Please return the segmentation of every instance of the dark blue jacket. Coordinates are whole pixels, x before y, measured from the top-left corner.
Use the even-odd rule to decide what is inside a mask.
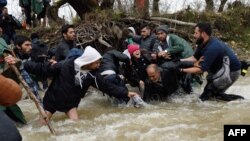
[[[226,55],[228,55],[230,60],[230,71],[235,71],[240,70],[240,67],[241,65],[239,60],[230,47],[223,42],[218,39],[214,37],[212,37],[206,44],[198,47],[194,55],[194,56],[198,61],[201,56],[204,56],[204,61],[201,62],[201,67],[202,71],[206,71],[208,72],[215,73],[221,68],[223,60],[223,56]]]

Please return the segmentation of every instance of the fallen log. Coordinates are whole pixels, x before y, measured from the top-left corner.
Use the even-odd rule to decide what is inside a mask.
[[[166,18],[160,17],[150,17],[150,20],[164,22],[170,23],[174,23],[178,25],[193,26],[197,25],[195,24],[197,23],[185,22],[173,19]]]

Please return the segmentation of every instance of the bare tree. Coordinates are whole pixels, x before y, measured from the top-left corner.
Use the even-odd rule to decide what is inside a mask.
[[[138,16],[142,17],[143,18],[148,18],[149,16],[149,0],[135,0],[134,7],[135,5],[135,10]]]
[[[50,16],[47,17],[52,17],[53,20],[57,21],[58,19],[57,12],[60,7],[61,6],[66,3],[69,3],[73,8],[82,20],[83,19],[85,18],[85,14],[88,13],[95,11],[97,8],[106,9],[111,9],[113,8],[114,0],[103,0],[99,7],[99,0],[58,0],[50,7],[49,12],[48,12]]]
[[[206,6],[205,10],[208,11],[214,11],[214,4],[213,0],[205,0],[206,4]]]
[[[122,0],[117,0],[118,5],[118,9],[121,11],[123,11],[123,7],[121,1]]]
[[[153,0],[153,16],[159,15],[159,0]]]
[[[114,4],[114,0],[103,0],[103,2],[102,2],[100,7],[102,8],[100,9],[112,9]]]
[[[63,5],[68,2],[66,1],[68,0],[61,0],[56,2],[54,1],[53,0],[53,5],[49,7],[48,11],[47,12],[47,16],[49,20],[51,26],[52,25],[54,24],[52,23],[62,23],[64,22],[63,19],[59,18],[58,13],[58,9]]]
[[[227,1],[228,0],[221,0],[221,4],[220,4],[218,12],[222,12]]]

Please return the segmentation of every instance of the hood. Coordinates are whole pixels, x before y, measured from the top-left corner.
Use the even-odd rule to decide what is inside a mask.
[[[102,57],[98,51],[92,47],[91,46],[87,46],[85,49],[83,54],[74,61],[75,67],[76,69],[76,67],[80,69],[80,68],[84,66],[92,63],[102,58]]]
[[[132,32],[135,36],[136,34],[134,27],[128,27],[129,30],[132,31]]]
[[[76,72],[75,77],[75,85],[80,85],[82,88],[82,79],[83,79],[88,75],[86,74],[90,74],[93,77],[89,72],[89,70],[86,70],[80,69],[84,66],[92,63],[102,58],[102,57],[98,51],[92,47],[91,46],[87,46],[84,51],[82,55],[76,59],[75,59],[74,63],[74,67]]]

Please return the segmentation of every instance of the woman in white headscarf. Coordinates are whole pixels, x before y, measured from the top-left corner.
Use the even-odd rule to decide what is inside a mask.
[[[118,98],[130,98],[139,94],[132,92],[128,92],[127,88],[115,86],[114,84],[108,83],[102,77],[97,71],[100,65],[101,60],[101,56],[97,50],[89,46],[87,46],[84,51],[83,55],[79,55],[80,49],[75,49],[71,50],[70,54],[66,60],[57,63],[53,65],[30,62],[28,62],[24,65],[25,69],[31,73],[34,73],[38,75],[49,76],[53,76],[53,80],[46,93],[43,100],[44,107],[47,113],[48,117],[47,122],[56,111],[65,112],[70,119],[74,120],[78,120],[78,116],[77,109],[79,103],[82,97],[84,97],[89,87],[92,86],[98,89],[111,96]],[[72,54],[71,52],[76,52]]]

